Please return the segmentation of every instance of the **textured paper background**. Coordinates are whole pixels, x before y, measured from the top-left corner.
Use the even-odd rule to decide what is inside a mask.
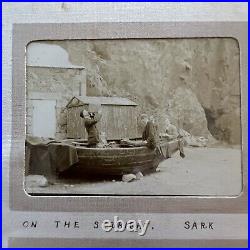
[[[128,3],[104,3],[88,4],[76,3],[78,4],[68,3],[35,4],[29,3],[20,4],[16,3],[4,3],[3,6],[3,89],[3,112],[4,116],[3,121],[3,162],[4,160],[3,174],[4,186],[3,184],[4,206],[4,218],[8,218],[9,212],[9,194],[8,196],[9,180],[8,176],[9,168],[10,152],[12,128],[11,123],[12,111],[12,105],[11,101],[12,93],[11,87],[12,81],[12,63],[11,59],[12,55],[12,23],[67,23],[90,22],[162,22],[170,21],[172,22],[199,21],[228,21],[241,22],[247,21],[247,3],[239,4],[221,3],[215,6],[213,3],[195,4],[195,9],[192,3],[167,3],[169,4],[161,3],[154,4],[146,3],[138,3],[134,4]],[[4,245],[7,246],[7,235],[5,235]],[[243,102],[247,91],[244,91]],[[245,58],[242,63],[246,66]],[[4,221],[6,225],[9,221]],[[119,202],[117,208],[119,210]],[[26,207],[24,203],[23,209]],[[247,90],[247,85],[244,89]],[[14,194],[10,193],[11,197]]]

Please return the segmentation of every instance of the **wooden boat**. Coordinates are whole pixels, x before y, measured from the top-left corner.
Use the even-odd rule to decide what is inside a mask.
[[[169,142],[159,143],[160,147],[154,150],[150,149],[145,146],[124,145],[121,141],[111,141],[105,147],[91,148],[87,147],[86,141],[80,140],[76,141],[71,139],[71,140],[56,141],[52,140],[43,140],[40,138],[29,138],[26,142],[26,174],[39,174],[47,176],[52,176],[65,173],[67,175],[71,171],[80,176],[87,177],[91,175],[100,176],[104,175],[115,176],[126,174],[141,172],[144,174],[155,171],[160,162],[170,157],[176,151],[180,150],[180,140],[176,140]],[[141,145],[140,140],[138,145]]]
[[[145,146],[137,147],[124,147],[100,148],[90,148],[83,146],[76,146],[79,162],[73,167],[82,171],[87,175],[121,175],[125,174],[141,172],[145,174],[155,171],[161,161],[162,161],[169,157],[169,149],[171,149],[171,153],[179,150],[179,143],[176,141],[167,143],[161,145],[161,151],[166,151],[165,155],[157,149],[152,150]]]

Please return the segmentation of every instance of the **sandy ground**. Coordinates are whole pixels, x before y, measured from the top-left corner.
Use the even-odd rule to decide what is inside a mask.
[[[119,180],[80,180],[73,179],[59,180],[53,185],[46,187],[26,187],[26,191],[30,193],[57,194],[73,194],[80,195],[89,194],[98,195],[102,194],[107,195],[117,194],[130,195],[212,195],[210,196],[219,195],[236,196],[241,192],[242,186],[241,161],[241,154],[240,149],[234,148],[185,148],[186,158],[182,159],[178,154],[174,155],[171,159],[166,160],[159,165],[159,172],[154,173],[143,177],[142,179],[127,183]]]

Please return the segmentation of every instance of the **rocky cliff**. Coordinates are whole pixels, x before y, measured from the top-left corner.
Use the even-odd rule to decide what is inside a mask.
[[[126,97],[138,103],[142,112],[156,115],[161,130],[164,130],[163,121],[168,116],[171,122],[197,136],[212,136],[218,140],[227,142],[231,144],[240,144],[240,85],[239,62],[239,48],[236,40],[229,38],[201,38],[199,39],[187,39],[113,40],[82,40],[53,42],[63,47],[68,52],[70,61],[76,65],[84,65],[87,70],[87,95],[97,96],[102,95],[106,96],[113,95]]]

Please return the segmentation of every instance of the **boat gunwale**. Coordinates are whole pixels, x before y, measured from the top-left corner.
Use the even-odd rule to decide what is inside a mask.
[[[153,152],[155,150],[151,150],[145,146],[135,147],[119,147],[115,148],[117,147],[111,148],[113,147],[101,148],[95,148],[83,147],[75,146],[76,149],[83,150],[98,151],[108,151],[115,150],[119,151],[130,150],[128,151],[136,150],[136,151],[138,150],[147,149]]]

